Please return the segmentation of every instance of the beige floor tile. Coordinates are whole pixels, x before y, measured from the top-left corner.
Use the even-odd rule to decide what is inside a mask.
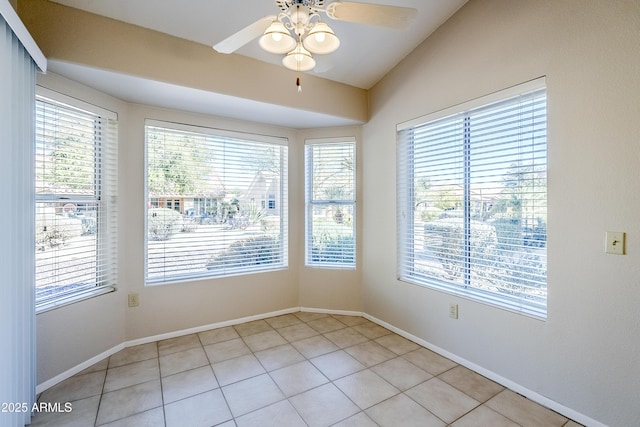
[[[290,402],[284,400],[242,416],[236,419],[237,427],[306,427],[307,426]]]
[[[229,384],[262,374],[266,372],[258,360],[253,354],[249,354],[217,363],[213,365],[213,369],[220,386],[224,386]]]
[[[353,326],[354,329],[363,335],[370,339],[375,339],[381,337],[385,335],[391,334],[391,331],[370,321],[366,321],[368,322],[363,323]]]
[[[396,354],[390,351],[373,341],[368,341],[345,349],[345,351],[364,365],[370,367],[391,359],[396,357]]]
[[[340,350],[335,352],[316,357],[310,360],[325,376],[331,380],[335,380],[359,371],[364,369],[366,367],[343,350]]]
[[[274,317],[266,319],[264,320],[273,328],[278,329],[283,327],[290,326],[296,324],[301,323],[301,320],[293,314],[288,314]]]
[[[159,360],[160,364],[160,372],[163,377],[171,375],[188,370],[204,366],[209,364],[209,361],[203,348],[200,347],[171,354],[165,356],[161,356]]]
[[[289,342],[293,342],[314,336],[320,334],[305,323],[301,323],[278,329],[278,333],[282,336]]]
[[[380,427],[444,427],[445,423],[413,400],[403,394],[399,394],[385,401],[366,410],[367,415],[377,423]]]
[[[308,359],[338,350],[338,347],[332,342],[322,335],[319,335],[294,342],[291,344],[303,355]]]
[[[329,316],[329,315],[324,313],[304,312],[301,311],[293,314],[303,322],[307,322],[321,318]]]
[[[396,357],[373,367],[371,369],[394,386],[403,391],[413,387],[423,382],[432,378],[432,375],[421,369],[415,365],[400,357]]]
[[[96,425],[106,424],[120,419],[158,407],[162,406],[162,400],[160,380],[155,380],[111,392],[102,395],[98,412]]]
[[[515,423],[502,415],[483,405],[481,405],[450,425],[453,427],[485,427],[489,426],[494,427],[518,427],[518,424]]]
[[[164,411],[162,407],[158,407],[120,420],[105,424],[100,427],[156,427],[165,425]]]
[[[100,395],[89,397],[71,402],[71,412],[43,412],[33,414],[30,427],[52,426],[79,427],[94,426],[100,400]],[[66,408],[64,402],[61,407]]]
[[[361,412],[348,418],[338,423],[333,425],[332,427],[379,427],[365,412]]]
[[[165,405],[166,427],[208,427],[220,424],[233,418],[220,389],[217,389]]]
[[[226,360],[249,354],[252,352],[241,338],[237,338],[205,346],[204,349],[209,359],[210,363],[214,364]]]
[[[337,330],[346,328],[348,326],[333,317],[325,317],[310,321],[306,324],[320,333],[325,333]]]
[[[344,348],[359,344],[368,341],[369,339],[352,328],[348,328],[331,332],[324,334],[325,337],[341,348]]]
[[[434,378],[406,391],[406,394],[441,419],[448,423],[452,422],[473,409],[478,406],[480,403],[437,378]]]
[[[337,315],[335,314],[331,316],[348,326],[353,326],[366,322],[368,320],[361,316],[341,315]]]
[[[37,398],[44,403],[69,402],[74,406],[71,413],[44,413],[33,416],[33,426],[68,426],[155,427],[159,426],[274,427],[322,426],[343,427],[403,426],[442,427],[447,423],[453,427],[578,427],[578,424],[511,391],[494,382],[360,316],[332,315],[321,313],[299,312],[126,348],[43,392]]]
[[[274,329],[264,320],[258,320],[239,324],[233,326],[234,328],[241,337],[243,337],[263,332],[269,331]]]
[[[244,337],[243,339],[251,351],[255,352],[263,350],[281,345],[288,343],[279,333],[274,330],[263,332]]]
[[[292,397],[289,400],[308,425],[312,427],[328,426],[345,419],[359,412],[359,408],[344,395],[335,385],[329,383]]]
[[[266,370],[269,371],[282,368],[305,360],[305,357],[301,354],[290,344],[285,344],[255,353],[255,355]]]
[[[188,335],[182,336],[159,341],[157,342],[159,356],[162,356],[195,348],[201,347],[201,343],[197,334],[192,334]]]
[[[224,327],[205,331],[198,333],[201,342],[204,346],[234,339],[240,336],[232,326],[227,326],[229,327]]]
[[[180,400],[198,394],[218,388],[218,384],[210,365],[206,365],[198,368],[163,377],[161,381],[164,401],[165,404]]]
[[[284,395],[268,374],[264,374],[244,380],[222,387],[223,394],[227,402],[234,417],[238,417],[253,411],[270,405],[285,399]]]
[[[432,351],[425,348],[420,348],[420,349],[404,354],[402,357],[424,370],[433,375],[438,375],[456,366],[456,363],[446,358],[439,355]]]
[[[158,359],[151,359],[133,363],[108,369],[104,386],[104,392],[108,392],[153,380],[158,380],[160,377]]]
[[[327,378],[313,365],[308,360],[303,362],[273,371],[270,374],[274,381],[287,397],[295,395],[328,382]]]
[[[338,388],[363,410],[379,403],[401,392],[371,370],[364,370],[337,380],[334,383]]]
[[[407,339],[396,334],[392,333],[375,339],[375,343],[376,342],[381,345],[395,353],[395,354],[400,355],[419,349],[420,347],[419,345]]]
[[[158,349],[157,342],[150,343],[144,344],[126,348],[114,354],[110,357],[108,362],[109,368],[116,367],[131,363],[138,362],[154,358],[158,358]]]
[[[105,380],[106,370],[86,374],[73,376],[55,385],[42,393],[38,402],[57,403],[55,402],[64,403],[102,394],[103,385]]]
[[[500,413],[508,418],[525,427],[544,427],[562,426],[568,421],[565,417],[530,400],[509,390],[505,390],[486,402],[486,405],[495,411]]]
[[[459,365],[439,375],[439,378],[480,402],[485,402],[503,390],[504,387],[472,371],[465,367]]]

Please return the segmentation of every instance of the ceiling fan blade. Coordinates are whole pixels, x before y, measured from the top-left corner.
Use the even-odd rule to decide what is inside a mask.
[[[218,53],[229,54],[234,52],[256,38],[262,35],[276,17],[275,15],[269,15],[258,20],[213,46],[213,47]]]
[[[410,24],[417,14],[417,10],[413,8],[383,5],[363,3],[334,1],[326,6],[325,12],[332,19],[399,29],[405,28]]]

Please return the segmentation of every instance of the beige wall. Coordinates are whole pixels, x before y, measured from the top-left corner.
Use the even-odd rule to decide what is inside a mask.
[[[576,1],[472,0],[371,90],[371,120],[363,128],[364,236],[363,288],[365,312],[406,331],[465,360],[591,419],[612,426],[636,426],[640,417],[640,324],[637,307],[640,302],[639,223],[640,97],[640,1]],[[541,76],[546,76],[548,91],[548,291],[548,320],[541,321],[396,280],[395,163],[395,125],[399,123]],[[604,234],[606,230],[627,232],[627,256],[604,254]],[[459,303],[459,320],[448,318],[448,302]]]
[[[304,258],[300,259],[299,276],[299,298],[301,307],[351,311],[362,312],[362,291],[361,287],[362,267],[362,219],[363,211],[361,207],[363,182],[362,177],[362,154],[363,146],[361,132],[361,127],[338,127],[332,128],[298,131],[298,142],[303,145],[307,139],[326,138],[355,137],[356,141],[356,216],[355,220],[356,228],[356,270],[330,269],[304,266]],[[297,236],[299,246],[304,252],[304,223]],[[303,166],[304,152],[296,162]],[[294,209],[304,213],[304,203]],[[304,201],[304,187],[298,199]]]

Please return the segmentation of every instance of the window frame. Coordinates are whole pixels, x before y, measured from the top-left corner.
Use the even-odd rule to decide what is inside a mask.
[[[474,286],[466,277],[463,285],[447,280],[417,272],[414,253],[411,248],[415,248],[416,241],[415,174],[414,170],[415,158],[426,154],[416,154],[416,149],[407,148],[408,140],[413,139],[408,133],[415,129],[425,130],[428,126],[456,118],[464,120],[469,115],[488,107],[494,106],[530,94],[544,91],[545,112],[544,119],[545,190],[544,209],[546,214],[547,187],[546,174],[548,169],[547,154],[547,144],[546,87],[545,78],[543,77],[480,98],[402,123],[397,125],[398,150],[397,157],[397,234],[398,238],[397,255],[397,276],[398,280],[427,287],[484,303],[542,320],[546,319],[547,313],[546,244],[544,252],[544,301],[540,303],[528,301],[523,290],[516,296]],[[464,162],[464,176],[463,193],[467,195],[471,186],[470,175],[471,161],[468,155],[471,146],[462,146]],[[478,233],[472,234],[472,218],[466,213],[462,220],[464,241],[468,242]],[[463,248],[464,260],[463,274],[466,275],[472,265],[470,247]],[[470,197],[465,195],[463,202],[465,212],[469,212]],[[467,138],[472,138],[466,135],[462,137],[461,145],[469,144]],[[545,243],[547,237],[545,224]],[[425,145],[419,148],[425,151]],[[463,124],[464,130],[468,124]],[[477,262],[473,267],[479,267]]]
[[[216,279],[241,275],[255,274],[288,269],[288,139],[285,137],[257,134],[190,124],[180,123],[164,120],[146,119],[144,127],[145,141],[144,145],[145,153],[145,161],[144,180],[145,189],[144,200],[146,201],[144,211],[145,215],[144,230],[144,276],[145,286],[153,286],[184,283],[203,280]],[[266,263],[259,267],[236,267],[228,268],[222,272],[211,269],[194,273],[166,275],[166,270],[162,277],[155,278],[150,276],[149,269],[149,224],[148,211],[151,201],[163,200],[162,196],[151,196],[149,188],[149,147],[147,129],[151,127],[161,129],[171,132],[192,134],[202,137],[208,137],[220,139],[227,139],[241,143],[254,144],[261,144],[280,149],[279,158],[281,168],[277,185],[280,198],[273,209],[261,209],[265,211],[278,212],[279,234],[279,246],[277,250],[279,255],[279,262]],[[213,200],[205,196],[184,196],[185,200],[193,198],[194,205],[206,207]],[[263,201],[251,199],[258,207]],[[176,209],[175,202],[171,203],[172,208]]]
[[[40,313],[115,291],[117,287],[118,272],[117,251],[118,238],[117,209],[117,195],[118,175],[117,160],[118,144],[117,113],[41,86],[36,85],[36,124],[39,123],[40,106],[41,102],[72,112],[93,116],[94,124],[94,187],[94,195],[73,196],[73,200],[79,203],[93,203],[96,207],[96,238],[95,247],[96,277],[99,281],[87,286],[83,286],[79,289],[58,292],[55,297],[36,299],[35,304],[36,313]],[[33,192],[36,208],[39,204],[49,202],[62,203],[70,199],[65,195],[53,193],[39,193]],[[40,144],[37,139],[41,137],[40,131],[36,125],[36,147]]]
[[[356,269],[357,265],[357,220],[357,143],[355,137],[340,137],[338,138],[329,138],[309,139],[305,140],[305,165],[304,169],[305,181],[305,267],[335,269]],[[351,209],[352,233],[353,241],[352,256],[353,260],[349,262],[314,261],[313,242],[313,209],[332,206],[343,206]],[[317,199],[313,198],[314,190],[314,184],[313,147],[335,147],[340,145],[347,146],[351,149],[352,167],[352,199]]]

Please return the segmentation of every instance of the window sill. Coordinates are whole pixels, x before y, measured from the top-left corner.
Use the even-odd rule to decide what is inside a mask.
[[[36,315],[82,301],[116,291],[116,288],[111,286],[107,286],[92,290],[83,292],[53,301],[37,304],[35,309]]]

